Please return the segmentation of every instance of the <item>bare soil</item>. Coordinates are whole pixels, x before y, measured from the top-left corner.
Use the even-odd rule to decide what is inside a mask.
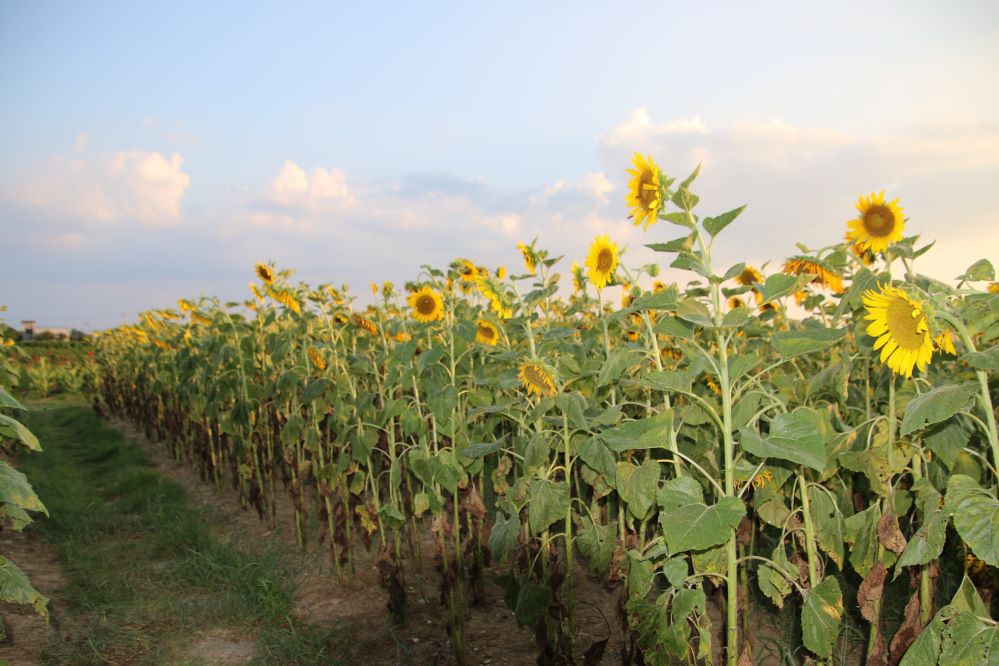
[[[55,630],[54,625],[59,616],[59,590],[66,584],[55,549],[29,528],[24,532],[0,531],[0,552],[24,571],[35,589],[50,599],[49,606],[51,620],[47,621],[36,613],[31,606],[4,603],[0,603],[0,621],[4,622],[7,640],[0,644],[0,661],[5,660],[11,666],[39,664],[41,651],[47,646]]]

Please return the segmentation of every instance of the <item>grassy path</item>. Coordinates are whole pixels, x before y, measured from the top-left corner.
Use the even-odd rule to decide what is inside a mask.
[[[51,639],[40,655],[43,664],[142,664],[343,663],[349,661],[350,637],[342,630],[324,630],[303,624],[292,616],[295,575],[280,552],[272,548],[253,554],[214,537],[209,528],[210,515],[191,506],[180,487],[155,471],[143,449],[103,422],[82,403],[50,401],[36,404],[28,423],[43,444],[44,453],[25,456],[20,463],[51,515],[29,529],[56,548],[67,584],[56,596]]]

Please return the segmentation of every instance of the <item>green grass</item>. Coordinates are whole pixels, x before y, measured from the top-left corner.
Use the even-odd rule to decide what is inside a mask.
[[[202,634],[220,631],[255,643],[258,662],[279,664],[342,663],[350,660],[350,635],[346,629],[310,626],[292,617],[295,573],[275,545],[249,551],[214,537],[208,527],[210,516],[191,506],[180,487],[157,473],[143,449],[100,420],[87,406],[67,400],[37,402],[28,423],[43,444],[44,452],[23,457],[20,463],[51,515],[31,526],[56,546],[68,585],[57,594],[63,611],[55,619],[56,637],[42,655],[46,664],[128,663],[133,664],[199,663],[184,655]]]

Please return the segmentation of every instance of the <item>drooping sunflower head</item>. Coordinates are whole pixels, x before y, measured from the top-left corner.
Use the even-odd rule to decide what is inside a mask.
[[[320,370],[325,370],[327,366],[326,360],[321,351],[315,347],[309,347],[307,351],[310,360],[314,367]]]
[[[578,293],[585,290],[586,279],[583,267],[576,261],[573,261],[571,272],[573,281],[574,293]]]
[[[495,281],[491,276],[487,275],[480,275],[476,281],[476,285],[479,291],[490,303],[490,309],[503,319],[510,319],[513,315],[513,306],[512,301],[505,292],[501,284]]]
[[[500,266],[495,270],[495,275],[497,279],[502,280],[506,278],[507,274],[507,270],[505,266]]]
[[[645,157],[637,153],[633,157],[634,168],[626,171],[631,175],[626,196],[626,204],[629,208],[629,217],[634,219],[635,227],[642,223],[644,231],[657,221],[663,205],[663,199],[661,187],[663,179],[659,168],[651,157]]]
[[[737,296],[732,296],[727,301],[730,309],[743,308],[747,306],[741,297]]]
[[[270,285],[274,283],[274,274],[272,269],[268,265],[258,262],[255,267],[256,274],[265,284]]]
[[[297,314],[301,314],[301,307],[295,295],[290,290],[269,288],[269,293],[272,298]]]
[[[915,365],[923,372],[932,359],[933,343],[929,331],[929,325],[921,303],[898,288],[886,286],[879,291],[867,290],[863,297],[869,323],[866,330],[867,334],[875,338],[874,350],[880,349],[880,360],[895,373],[910,378]]]
[[[443,301],[441,297],[438,293],[428,286],[425,286],[420,289],[409,296],[408,302],[412,310],[411,314],[418,321],[424,323],[428,323],[439,320],[443,317]]]
[[[533,247],[534,243],[530,245],[525,245],[524,243],[518,242],[517,247],[521,251],[527,272],[533,275],[536,273],[537,258]]]
[[[529,361],[521,364],[518,373],[518,377],[522,384],[527,390],[529,394],[533,393],[539,396],[554,396],[556,392],[556,388],[553,373],[541,364],[533,361]]]
[[[378,326],[373,322],[361,315],[354,313],[352,317],[354,324],[372,335],[378,335],[379,331]]]
[[[904,228],[903,212],[896,199],[886,203],[883,191],[879,193],[872,193],[868,196],[860,196],[856,206],[860,216],[848,222],[847,238],[857,244],[862,251],[868,250],[874,253],[885,252],[891,244],[902,239]]]
[[[754,286],[763,282],[763,277],[761,273],[752,266],[746,265],[742,272],[735,278],[738,284],[745,286]]]
[[[657,280],[652,283],[652,293],[658,293],[666,289],[666,285],[662,280]]]
[[[251,282],[249,285],[251,291],[256,299],[263,300],[264,296],[256,284]]]
[[[479,319],[477,323],[476,341],[491,346],[496,346],[499,339],[499,330],[494,324],[486,320]]]
[[[603,235],[595,238],[590,247],[586,261],[586,265],[588,269],[588,278],[597,289],[602,289],[613,279],[613,275],[618,263],[619,250],[616,244],[610,240],[608,236]]]
[[[814,276],[810,283],[829,289],[835,293],[841,293],[843,289],[842,276],[819,260],[810,257],[798,255],[788,259],[783,266],[783,272],[788,275],[799,276],[807,273]]]

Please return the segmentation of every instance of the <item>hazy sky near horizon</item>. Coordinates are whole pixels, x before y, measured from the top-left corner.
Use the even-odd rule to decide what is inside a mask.
[[[748,203],[747,211],[716,245],[719,264],[747,261],[775,271],[800,241],[815,248],[840,241],[858,195],[881,190],[902,202],[911,232],[938,243],[917,268],[947,281],[979,258],[999,259],[999,2],[764,3],[538,2],[481,3],[7,2],[0,4],[0,238],[4,272],[0,292],[8,325],[30,317],[43,326],[106,327],[134,320],[138,312],[204,294],[237,301],[248,297],[254,262],[272,260],[311,284],[348,282],[362,296],[370,281],[413,279],[422,263],[442,267],[458,256],[491,266],[520,266],[516,243],[534,238],[554,254],[582,261],[593,236],[605,233],[630,249],[625,260],[636,265],[656,256],[640,246],[681,235],[664,221],[642,234],[625,217],[626,170],[634,151],[653,154],[666,173],[683,177],[700,162],[700,214],[714,214]]]

